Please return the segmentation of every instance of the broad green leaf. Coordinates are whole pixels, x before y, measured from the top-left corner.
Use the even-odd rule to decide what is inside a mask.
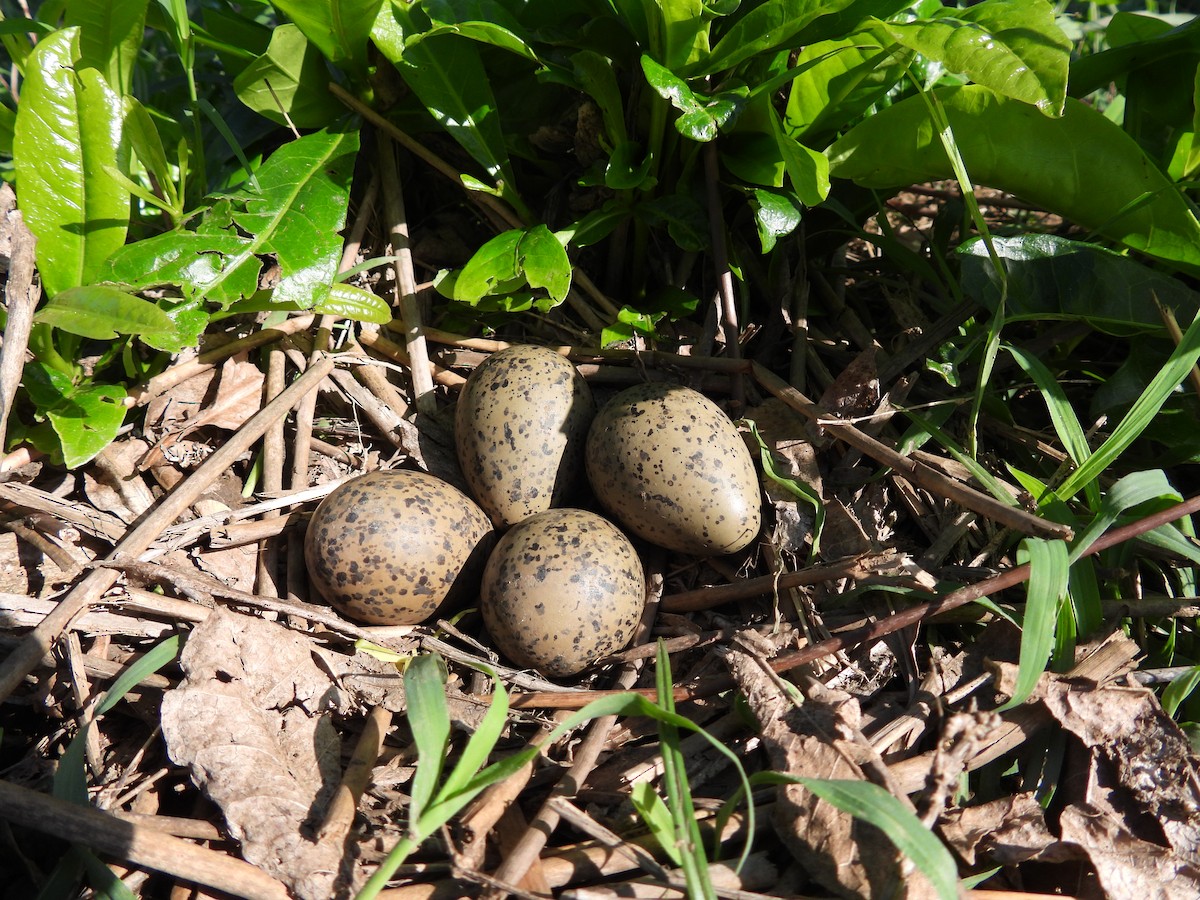
[[[333,315],[352,320],[377,324],[385,324],[393,319],[393,311],[384,299],[375,293],[347,284],[337,283],[331,286],[328,296],[313,309],[316,313]]]
[[[39,271],[48,295],[95,281],[105,259],[125,243],[130,208],[128,191],[108,174],[109,168],[123,170],[125,161],[121,148],[121,103],[95,68],[74,72],[78,28],[57,31],[40,42],[28,60],[15,127],[14,160],[20,185],[21,205],[25,220],[37,239],[37,258]]]
[[[134,66],[143,43],[147,0],[68,0],[66,14],[66,25],[79,27],[79,67],[95,67],[103,74],[109,86],[122,97],[131,92]]]
[[[1062,118],[1047,118],[1030,105],[1002,98],[979,84],[935,90],[956,137],[959,151],[974,182],[1000,188],[1133,248],[1194,273],[1200,272],[1200,225],[1177,188],[1148,160],[1139,146],[1101,113],[1068,98]],[[864,186],[883,188],[952,177],[952,168],[922,97],[905,99],[865,120],[830,148],[831,172],[836,177],[851,179]]]
[[[579,88],[587,92],[599,107],[609,139],[614,147],[619,146],[629,140],[624,117],[625,113],[622,97],[612,62],[592,50],[582,50],[572,55],[571,60],[574,77]]]
[[[345,109],[328,91],[329,76],[325,61],[316,48],[295,25],[282,25],[274,28],[268,50],[243,70],[233,82],[234,90],[240,100],[251,109],[277,124],[284,124],[289,121],[298,128],[319,127],[340,117]]]
[[[1010,700],[1001,707],[1001,711],[1018,706],[1029,697],[1045,669],[1054,643],[1059,606],[1065,596],[1068,584],[1069,559],[1066,542],[1027,538],[1022,542],[1018,560],[1030,564],[1030,575],[1027,585],[1027,600],[1022,625],[1022,632],[1017,680]]]
[[[365,76],[368,64],[367,47],[370,34],[385,0],[322,0],[314,3],[307,0],[272,0],[272,5],[289,17],[311,42],[333,63],[359,76]]]
[[[818,136],[835,131],[859,116],[900,81],[913,53],[897,48],[890,39],[885,40],[875,32],[863,31],[846,38],[810,44],[802,49],[796,59],[797,67],[811,61],[815,63],[800,77],[794,79],[791,85],[783,124],[786,131],[795,138],[802,139],[807,135]]]
[[[769,115],[773,135],[793,190],[802,204],[811,207],[819,205],[828,196],[830,188],[830,171],[828,157],[800,143],[784,131],[778,115],[772,110]]]
[[[445,695],[446,686],[443,661],[434,654],[421,654],[406,667],[403,678],[408,721],[418,752],[418,764],[410,788],[410,829],[420,819],[434,797],[449,747],[450,721]]]
[[[715,139],[719,130],[733,121],[739,112],[740,102],[744,100],[745,90],[740,96],[731,92],[710,97],[694,93],[686,82],[648,56],[642,55],[641,60],[642,69],[651,88],[681,113],[674,123],[679,133],[693,141],[706,142]]]
[[[1167,60],[1182,54],[1200,51],[1200,18],[1194,18],[1161,34],[1149,36],[1093,54],[1085,55],[1071,63],[1068,91],[1072,97],[1083,97],[1121,78],[1125,74],[1147,64]],[[1118,12],[1113,17],[1113,23],[1120,24],[1120,20],[1131,14]]]
[[[897,41],[928,59],[942,63],[951,72],[960,73],[1000,95],[1033,105],[1049,116],[1060,115],[1064,104],[1071,44],[1056,24],[1054,7],[1045,0],[985,0],[966,9],[951,9],[930,20],[883,23],[882,27]]]
[[[171,326],[168,330],[143,332],[138,335],[141,342],[154,349],[173,354],[181,352],[185,348],[197,346],[200,338],[211,319],[202,299],[194,298],[173,301],[164,299],[157,302],[157,306],[170,319]]]
[[[792,196],[777,192],[756,188],[749,193],[749,204],[754,215],[763,255],[770,253],[779,238],[792,233],[800,225],[804,211]]]
[[[98,340],[113,339],[119,334],[140,334],[144,332],[160,332],[172,329],[172,320],[153,303],[107,285],[91,285],[66,289],[59,293],[36,313],[35,322],[46,324],[70,333]]]
[[[752,58],[790,45],[794,38],[815,20],[851,6],[850,0],[767,0],[751,7],[749,11],[737,18],[722,35],[708,55],[703,57],[686,71],[688,76],[707,75],[727,71]]]
[[[1172,354],[1107,438],[1085,463],[1075,470],[1058,489],[1058,493],[1064,500],[1069,499],[1108,468],[1151,424],[1163,406],[1200,358],[1200,314],[1198,314],[1186,331]]]
[[[1009,321],[1058,319],[1082,321],[1101,331],[1123,337],[1139,333],[1164,333],[1164,327],[1154,299],[1173,311],[1179,320],[1190,320],[1200,308],[1200,296],[1183,281],[1106,248],[1048,234],[1031,234],[1011,237],[993,236],[993,247],[1005,266],[1008,284],[1005,315]],[[957,247],[963,292],[988,308],[995,308],[1000,291],[994,279],[991,260],[981,239],[975,237]]]
[[[799,782],[818,797],[847,813],[880,829],[932,884],[940,900],[954,900],[959,897],[957,867],[951,853],[933,832],[926,827],[911,809],[882,787],[866,781],[800,778]]]
[[[66,375],[34,361],[26,366],[23,384],[39,411],[46,416],[59,443],[64,461],[68,468],[74,468],[87,462],[112,442],[124,422],[126,392],[117,386],[84,383],[78,386]]]
[[[474,41],[503,49],[536,63],[541,63],[540,59],[532,47],[516,33],[495,23],[480,21],[471,21],[455,24],[437,25],[414,40],[423,40],[429,37],[443,34],[460,36]]]
[[[397,5],[382,10],[371,37],[384,56],[393,64],[420,101],[434,118],[485,170],[510,202],[518,203],[508,152],[489,78],[474,42],[454,34],[415,35],[407,13]]]
[[[132,243],[112,257],[104,279],[138,289],[161,284],[179,285],[187,297],[204,297],[224,307],[255,292],[261,264],[258,255],[274,254],[280,265],[280,279],[274,290],[275,300],[308,309],[325,301],[340,260],[342,240],[338,233],[344,225],[358,140],[357,131],[312,133],[279,148],[255,173],[258,189],[246,186],[220,199],[205,214],[196,231],[177,230]]]
[[[544,225],[538,225],[526,230],[517,247],[517,263],[531,287],[545,289],[556,305],[565,299],[570,288],[572,268],[565,249],[554,234]]]
[[[634,784],[630,790],[630,801],[657,841],[659,846],[672,862],[677,866],[681,865],[680,850],[676,844],[674,823],[670,812],[662,799],[649,782],[642,781]]]

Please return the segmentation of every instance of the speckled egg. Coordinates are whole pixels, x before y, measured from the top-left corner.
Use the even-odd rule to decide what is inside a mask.
[[[645,604],[645,583],[642,565],[629,539],[614,525],[595,513],[566,508],[537,513],[514,526],[498,541],[483,574],[480,599],[484,621],[498,649],[517,665],[534,668],[553,678],[576,674],[604,655],[621,649],[631,640]]]
[[[474,370],[462,390],[456,408],[456,444],[459,463],[472,494],[497,527],[506,527],[534,514],[562,504],[571,488],[581,479],[583,447],[595,407],[588,386],[570,362],[550,349],[533,346],[514,346],[494,353]]]
[[[472,596],[493,541],[492,525],[481,509],[461,491],[432,475],[409,470],[381,470],[358,476],[339,486],[319,504],[308,526],[303,547],[310,581],[335,608],[349,617],[372,624],[417,624],[452,607],[460,600]]]
[[[593,422],[586,446],[586,472],[598,499],[631,533],[667,549],[695,555],[714,555],[736,552],[753,542],[761,526],[761,507],[758,481],[751,454],[729,418],[716,404],[697,391],[676,384],[648,383],[624,390],[603,406]]]

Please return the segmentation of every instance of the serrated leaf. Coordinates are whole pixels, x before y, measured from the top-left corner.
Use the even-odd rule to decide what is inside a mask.
[[[1064,104],[1071,44],[1057,25],[1053,6],[1043,0],[986,0],[967,9],[948,9],[936,18],[908,23],[887,22],[881,25],[894,39],[930,60],[941,62],[949,71],[963,74],[1000,95],[1031,104],[1049,116],[1060,116]]]
[[[1068,98],[1062,118],[1049,118],[1027,104],[1003,98],[979,84],[934,90],[952,127],[957,147],[973,182],[999,188],[1131,247],[1193,273],[1200,273],[1200,225],[1178,189],[1153,164],[1137,144],[1103,114],[1082,103]],[[869,187],[884,188],[954,177],[952,168],[923,98],[912,96],[864,120],[828,150],[832,174]]]
[[[280,25],[273,30],[269,47],[237,76],[233,84],[235,93],[246,106],[279,125],[289,121],[298,128],[315,128],[337,119],[345,109],[328,91],[329,74],[323,56],[295,25]]]
[[[166,330],[172,327],[171,320],[153,303],[107,285],[91,285],[69,289],[58,294],[35,314],[35,322],[48,325],[70,333],[99,340],[116,338],[118,334],[138,334]]]
[[[74,72],[79,28],[69,28],[53,33],[38,44],[28,60],[16,122],[13,147],[24,219],[37,239],[37,262],[48,295],[53,296],[64,289],[94,282],[107,257],[124,244],[129,218],[129,193],[107,171],[124,168],[120,137],[122,114],[119,99],[95,68]]]
[[[378,324],[385,324],[393,318],[392,309],[382,297],[369,291],[350,285],[338,283],[332,285],[326,298],[315,307],[315,312],[338,316],[357,321]]]

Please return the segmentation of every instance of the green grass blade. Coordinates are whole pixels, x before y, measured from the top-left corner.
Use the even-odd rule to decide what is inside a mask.
[[[1179,705],[1192,694],[1200,683],[1200,664],[1191,668],[1173,680],[1164,690],[1162,697],[1162,705],[1165,712],[1172,717],[1176,715]]]
[[[760,457],[764,473],[774,482],[812,507],[814,511],[814,519],[812,531],[812,547],[809,559],[814,558],[819,553],[820,539],[825,519],[825,512],[822,498],[812,487],[789,477],[781,472],[774,456],[762,437],[755,422],[751,420],[745,420],[749,426],[751,433],[759,448]]]
[[[492,678],[494,689],[493,698],[487,712],[464,749],[454,769],[446,779],[438,795],[454,793],[466,785],[476,773],[482,769],[506,726],[509,707],[508,694],[496,674],[489,670],[485,670]]]
[[[1198,314],[1182,337],[1178,345],[1162,368],[1134,403],[1129,411],[1104,442],[1058,489],[1057,493],[1064,499],[1069,499],[1094,480],[1111,465],[1150,424],[1171,395],[1200,358],[1200,314]]]
[[[403,676],[408,720],[418,750],[418,763],[411,787],[410,826],[419,821],[426,806],[434,797],[435,787],[440,777],[448,749],[450,733],[450,722],[445,696],[444,665],[440,657],[433,654],[422,654],[410,663]]]
[[[650,830],[661,848],[675,866],[682,867],[683,863],[675,838],[675,825],[671,813],[662,799],[648,782],[638,782],[631,787],[630,800],[635,809]]]
[[[1171,485],[1162,470],[1148,470],[1129,474],[1117,481],[1104,497],[1093,520],[1076,539],[1071,549],[1070,563],[1077,561],[1083,552],[1117,521],[1122,513],[1143,503],[1158,499],[1179,502],[1183,498]]]
[[[1030,565],[1030,572],[1019,659],[1019,669],[1013,696],[1000,710],[1005,710],[1023,703],[1032,692],[1045,668],[1054,643],[1059,604],[1066,592],[1069,572],[1068,551],[1065,542],[1030,538],[1022,542],[1022,553],[1018,556],[1026,556]]]
[[[916,866],[932,883],[940,900],[955,900],[959,895],[956,863],[950,852],[934,834],[925,827],[912,811],[897,798],[879,786],[866,781],[835,780],[800,778],[800,782],[814,794],[837,808],[879,828]]]

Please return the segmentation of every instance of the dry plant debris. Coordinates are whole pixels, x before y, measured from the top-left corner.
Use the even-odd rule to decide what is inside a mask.
[[[695,384],[719,397],[741,390],[777,474],[808,487],[824,511],[822,543],[814,553],[815,506],[775,479],[764,479],[770,526],[750,551],[708,561],[647,551],[651,601],[636,644],[579,678],[559,683],[504,665],[474,615],[420,626],[365,626],[344,619],[308,591],[299,550],[307,513],[346,476],[389,464],[455,476],[450,407],[465,374],[503,344],[410,325],[363,331],[343,354],[324,353],[330,325],[302,315],[270,329],[240,328],[134,393],[147,408],[145,424],[76,474],[14,455],[0,484],[0,633],[4,739],[0,800],[4,882],[29,896],[69,846],[94,855],[137,896],[353,897],[407,829],[418,760],[402,685],[403,661],[430,652],[446,660],[451,765],[482,724],[493,695],[480,666],[498,671],[513,701],[492,761],[537,744],[536,762],[488,789],[399,869],[384,897],[547,896],[590,898],[686,896],[684,872],[630,805],[636,785],[662,791],[667,751],[649,721],[605,716],[559,740],[546,738],[568,711],[631,688],[654,700],[654,639],[670,652],[676,710],[732,751],[750,774],[772,771],[792,780],[755,790],[754,851],[740,869],[735,863],[752,825],[745,796],[727,818],[718,812],[739,786],[729,759],[695,736],[680,743],[716,897],[933,897],[937,889],[883,831],[819,798],[797,778],[869,782],[885,790],[953,852],[960,878],[986,878],[976,896],[1200,897],[1200,762],[1187,736],[1135,676],[1139,649],[1119,631],[1079,649],[1073,670],[1043,676],[1029,700],[1010,709],[1019,639],[1005,618],[968,604],[983,597],[1019,606],[1027,571],[1000,548],[1003,530],[1061,538],[1070,530],[987,494],[959,462],[930,453],[901,456],[888,423],[911,385],[874,344],[848,356],[815,403],[760,361],[730,357],[559,347],[599,391],[655,378]],[[127,686],[121,702],[98,713],[105,691],[157,643],[175,634],[187,638],[177,660]],[[264,435],[298,415],[266,490],[246,490],[252,455]],[[303,377],[272,396],[250,351],[274,346]],[[1107,534],[1109,548],[1198,509],[1192,501]],[[91,806],[71,805],[54,796],[56,781],[80,775]],[[925,641],[929,627],[970,630],[970,640]],[[78,774],[66,749],[78,734],[85,742]],[[408,353],[403,340],[422,334],[425,357]]]

